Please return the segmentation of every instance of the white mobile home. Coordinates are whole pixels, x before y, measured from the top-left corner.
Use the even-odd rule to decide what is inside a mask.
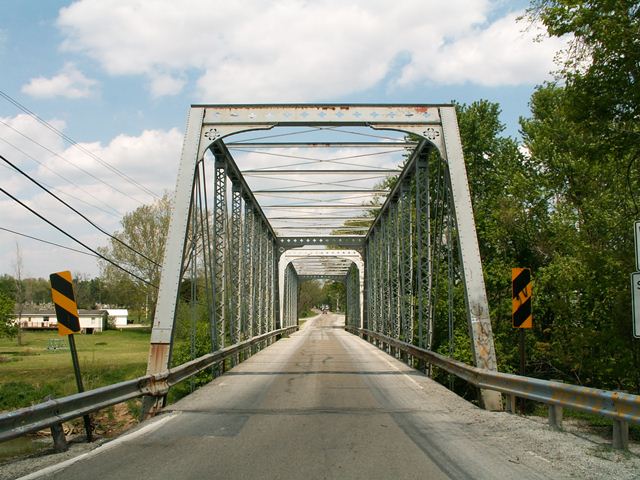
[[[24,306],[21,314],[16,311],[14,317],[16,322],[22,329],[43,330],[53,330],[57,329],[57,319],[54,309],[39,309]],[[107,313],[105,310],[88,310],[80,309],[78,313],[81,332],[88,334],[105,330]]]

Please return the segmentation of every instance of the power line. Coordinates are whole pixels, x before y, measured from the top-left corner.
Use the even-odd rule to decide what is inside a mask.
[[[40,117],[35,113],[10,96],[6,93],[0,90],[0,96],[15,106],[35,119],[45,127],[65,140],[70,144],[95,160],[106,168],[130,183],[136,186],[157,199],[160,198],[157,194],[138,182],[134,179],[81,145],[72,138],[62,132]]]
[[[24,138],[30,141],[39,146],[53,155],[59,158],[70,165],[76,168],[97,181],[116,191],[121,194],[142,205],[141,201],[122,191],[114,186],[107,183],[103,180],[81,167],[75,164],[64,157],[58,153],[42,144],[36,140],[26,135],[4,121],[0,120],[0,124],[4,125],[8,128],[12,130]]]
[[[144,283],[155,288],[159,288],[157,286],[144,279],[132,272],[126,269],[107,257],[106,257],[76,238],[59,227],[8,192],[0,187],[0,191],[6,195],[45,222],[75,242],[79,244],[96,255],[114,266]]]
[[[142,257],[156,266],[161,267],[160,265],[142,253],[138,251],[117,237],[106,231],[83,214],[56,195],[41,184],[36,180],[7,159],[4,156],[0,155],[0,159],[10,166],[44,191],[53,197],[82,218],[95,228],[101,232],[122,245],[134,253]]]
[[[68,250],[76,252],[85,255],[97,258],[101,258],[96,255],[76,249],[45,240],[12,230],[4,227],[0,227],[0,230],[6,231],[18,235],[35,240],[44,243],[48,244]]]
[[[42,182],[46,186],[52,190],[56,190],[84,204],[101,211],[116,218],[120,218],[124,215],[118,211],[76,183],[63,176],[23,150],[7,140],[0,137],[0,141],[5,143],[58,177],[74,186],[89,196],[111,209],[111,212],[71,194],[60,190]],[[5,167],[9,169],[6,165]]]

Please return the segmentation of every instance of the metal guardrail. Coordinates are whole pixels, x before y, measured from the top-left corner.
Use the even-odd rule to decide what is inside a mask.
[[[279,335],[286,335],[298,329],[296,325],[267,333],[203,356],[158,374],[142,376],[138,378],[44,402],[17,410],[0,414],[0,442],[8,440],[49,427],[122,402],[145,395],[162,396],[168,392],[169,388],[215,364],[250,347]]]
[[[524,398],[543,403],[604,416],[616,421],[640,424],[640,396],[622,392],[615,392],[516,375],[480,369],[384,335],[368,330],[347,326],[347,330],[365,337],[378,340],[390,346],[442,369],[482,389],[495,390],[512,396]]]

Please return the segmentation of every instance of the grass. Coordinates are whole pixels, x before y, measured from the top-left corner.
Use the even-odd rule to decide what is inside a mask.
[[[0,410],[8,410],[27,406],[41,401],[48,395],[59,397],[77,392],[71,358],[66,338],[57,336],[57,332],[27,331],[23,333],[23,345],[18,346],[15,339],[0,339]],[[107,331],[90,335],[75,335],[81,372],[85,389],[87,390],[143,375],[146,369],[150,335],[148,330],[126,330],[124,331]],[[63,339],[64,350],[46,350],[50,339]]]

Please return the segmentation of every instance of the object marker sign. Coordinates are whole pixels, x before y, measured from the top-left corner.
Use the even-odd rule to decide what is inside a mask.
[[[72,277],[70,271],[62,271],[50,275],[52,297],[55,307],[59,335],[63,336],[81,332],[80,328],[78,310],[74,295],[73,288]]]
[[[531,300],[532,294],[531,273],[529,268],[512,268],[512,320],[514,328],[532,328],[532,311]]]

